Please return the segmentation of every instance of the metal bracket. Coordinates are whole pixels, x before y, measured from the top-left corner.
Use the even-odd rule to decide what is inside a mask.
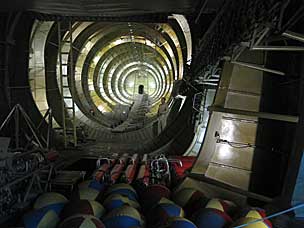
[[[283,76],[285,75],[285,73],[280,71],[267,68],[262,65],[259,65],[250,63],[235,61],[231,61],[232,64],[234,64],[246,67],[257,70],[266,72],[275,74]]]

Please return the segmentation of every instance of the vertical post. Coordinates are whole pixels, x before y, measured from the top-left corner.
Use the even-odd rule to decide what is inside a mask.
[[[19,148],[19,108],[17,107],[15,111],[15,145],[16,149]]]
[[[51,144],[52,131],[53,125],[52,119],[53,121],[52,109],[49,109],[48,121],[48,125],[47,140],[47,148],[49,151],[52,145]]]
[[[73,137],[74,145],[76,148],[77,144],[77,135],[75,110],[75,103],[73,98],[75,87],[73,81],[74,83],[74,67],[73,48],[73,36],[72,23],[70,20],[69,25],[69,30],[70,48],[70,58],[69,62],[70,62],[69,66],[70,66],[69,74],[71,93],[72,111],[72,117]]]
[[[8,43],[6,42],[5,46],[4,55],[4,86],[5,90],[4,91],[6,94],[8,101],[8,105],[10,109],[12,104],[11,99],[11,93],[9,87],[9,62],[10,58],[9,54],[10,52],[10,47]]]
[[[58,51],[59,69],[60,87],[61,98],[62,100],[61,99],[62,106],[61,104],[62,112],[62,122],[63,132],[64,142],[64,146],[67,147],[67,141],[65,115],[65,108],[64,97],[63,80],[62,62],[62,57],[61,52],[62,48],[61,37],[61,22],[59,22],[57,23],[58,29]]]

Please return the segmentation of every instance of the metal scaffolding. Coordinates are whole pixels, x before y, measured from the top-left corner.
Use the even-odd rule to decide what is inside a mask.
[[[64,142],[65,147],[68,147],[70,141],[76,148],[77,144],[76,122],[75,113],[75,103],[73,98],[74,90],[73,80],[74,78],[74,72],[73,49],[73,39],[72,22],[70,21],[68,25],[68,30],[65,37],[62,36],[62,28],[61,22],[58,22],[58,57],[60,85],[60,90],[62,98],[62,122]]]

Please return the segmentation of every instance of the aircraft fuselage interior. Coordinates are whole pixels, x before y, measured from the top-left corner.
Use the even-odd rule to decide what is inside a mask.
[[[156,0],[147,2],[136,0],[49,0],[3,1],[0,10],[0,228],[133,228],[137,227],[158,228],[304,228],[304,0]]]

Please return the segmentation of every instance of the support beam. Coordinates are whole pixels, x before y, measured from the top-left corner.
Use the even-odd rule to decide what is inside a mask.
[[[287,30],[294,25],[303,17],[303,13],[302,13],[304,10],[304,5],[302,4],[297,11],[293,13],[293,15],[286,23],[282,28],[282,32],[283,31]]]
[[[30,193],[30,192],[32,189],[34,182],[36,179],[36,175],[35,173],[32,177],[28,186],[24,197],[23,200],[24,204],[26,202]]]
[[[218,74],[214,74],[212,75],[211,76],[211,77],[216,78],[220,78],[220,75]]]
[[[251,48],[251,50],[258,51],[304,51],[304,47],[300,46],[255,46]]]
[[[219,79],[202,79],[202,82],[219,82]]]
[[[207,85],[214,86],[218,86],[218,83],[204,82],[199,82],[200,85]]]
[[[270,28],[268,27],[266,27],[259,38],[258,39],[253,45],[254,46],[258,46],[269,32],[270,30]]]
[[[299,117],[298,116],[294,116],[277,114],[261,112],[257,112],[242,110],[225,108],[217,106],[209,106],[207,110],[210,112],[217,112],[231,114],[243,115],[248,116],[255,117],[259,118],[266,119],[281,121],[293,123],[298,123],[299,119]]]
[[[51,143],[52,134],[53,126],[53,116],[52,109],[48,109],[49,114],[48,117],[48,124],[47,139],[47,149],[50,150],[52,146]]]
[[[0,132],[1,132],[5,125],[10,121],[13,116],[15,111],[16,111],[17,107],[18,106],[14,106],[13,108],[3,122],[0,127]]]
[[[205,0],[202,5],[200,9],[199,13],[196,18],[195,20],[195,24],[198,24],[199,20],[205,9],[207,5],[208,1],[209,0]]]
[[[235,61],[231,61],[231,63],[242,66],[257,70],[271,73],[283,76],[285,75],[285,73],[280,71],[266,68],[264,66],[260,65],[254,64],[243,62]]]
[[[36,141],[41,149],[42,148],[43,148],[42,144],[36,132],[37,130],[36,128],[35,130],[35,125],[33,123],[30,118],[22,107],[18,104],[17,107],[20,111],[23,116],[24,119],[33,135],[33,136],[36,140]]]
[[[245,50],[246,50],[247,46],[240,46],[239,50],[234,53],[231,58],[232,58],[233,61],[237,61],[237,60],[242,54]]]
[[[194,86],[188,81],[183,78],[182,80],[186,83],[186,85],[190,86],[192,88],[196,91],[199,91],[199,89],[198,89]]]
[[[287,31],[283,33],[282,32],[282,36],[295,40],[302,42],[304,42],[304,35],[302,34],[296,33],[291,31]]]
[[[19,129],[20,131],[20,125],[19,127],[20,121],[20,117],[19,113],[20,115],[18,108],[15,113],[15,148],[18,149],[19,147],[19,141],[20,133]]]

